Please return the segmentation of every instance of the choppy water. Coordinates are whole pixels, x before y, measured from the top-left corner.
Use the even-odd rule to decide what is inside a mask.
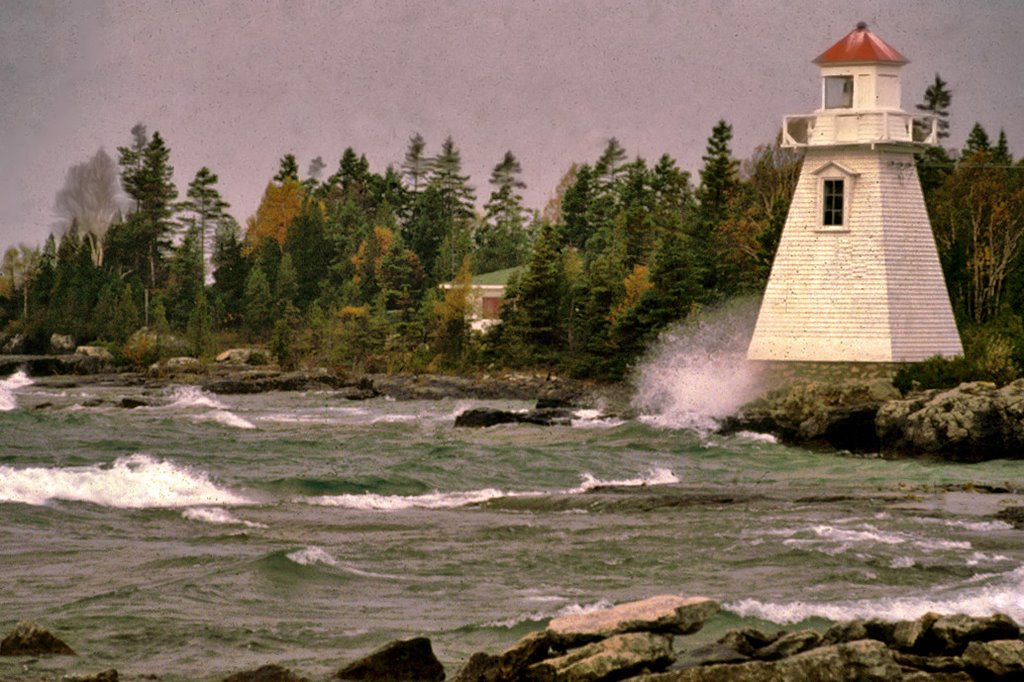
[[[1001,504],[1022,503],[1020,496],[971,493],[964,483],[1021,485],[1020,462],[955,465],[846,456],[789,448],[761,434],[700,435],[663,414],[628,421],[582,411],[573,427],[502,426],[483,430],[453,429],[454,415],[476,405],[526,409],[526,403],[464,401],[396,402],[382,398],[353,404],[330,392],[213,396],[192,388],[57,388],[16,376],[0,381],[0,632],[31,617],[54,629],[82,655],[76,659],[0,659],[0,679],[116,668],[128,677],[154,673],[165,679],[220,679],[232,672],[272,662],[318,677],[397,637],[428,635],[450,674],[475,650],[497,651],[553,616],[667,592],[713,596],[727,607],[707,628],[710,635],[741,623],[826,625],[829,619],[871,616],[908,619],[930,610],[984,614],[1000,611],[1024,622],[1024,533],[991,518]],[[151,406],[127,410],[111,404],[126,396],[145,399]]]

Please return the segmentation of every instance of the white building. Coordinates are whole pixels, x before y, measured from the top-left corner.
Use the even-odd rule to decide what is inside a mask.
[[[901,109],[900,69],[908,60],[861,25],[814,60],[822,72],[821,108],[809,115],[784,117],[783,145],[804,151],[803,165],[781,238],[748,352],[750,360],[888,362],[917,361],[935,355],[953,356],[963,353],[915,167],[914,153],[937,143],[935,120],[914,117]]]

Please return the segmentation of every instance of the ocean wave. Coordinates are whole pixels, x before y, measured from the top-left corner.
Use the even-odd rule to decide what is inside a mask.
[[[573,615],[581,615],[605,610],[612,607],[613,603],[605,598],[590,604],[584,604],[572,603],[552,612],[537,611],[522,613],[503,619],[484,623],[484,627],[510,629],[524,623],[533,622],[542,622],[555,618]]]
[[[738,439],[771,444],[777,444],[779,441],[777,437],[771,434],[744,430],[736,432],[734,435]]]
[[[493,488],[479,490],[447,493],[436,492],[412,496],[382,495],[374,493],[348,494],[309,498],[303,501],[314,505],[331,506],[370,511],[394,511],[414,508],[431,509],[446,509],[462,507],[509,495],[510,494]]]
[[[622,419],[611,417],[606,417],[600,409],[580,409],[573,412],[573,418],[569,424],[574,428],[614,428],[622,425],[627,422]]]
[[[0,380],[0,411],[11,411],[17,408],[17,400],[15,394],[16,390],[33,384],[33,380],[23,371],[19,370],[5,379]]]
[[[178,386],[173,389],[171,396],[172,402],[167,406],[173,408],[184,408],[204,407],[222,410],[226,410],[227,406],[197,386]]]
[[[258,428],[251,422],[227,410],[216,409],[198,418],[201,421],[210,421],[234,428],[249,430]]]
[[[218,507],[191,507],[181,513],[184,519],[219,525],[243,525],[250,528],[268,528],[265,524],[239,519],[226,510]]]
[[[505,491],[495,488],[488,488],[466,491],[443,492],[437,491],[413,496],[389,495],[370,493],[333,495],[312,497],[300,500],[309,504],[372,511],[396,511],[414,508],[427,509],[451,509],[507,497],[538,497],[549,494],[580,494],[596,488],[607,487],[632,487],[661,485],[679,482],[678,478],[669,470],[664,468],[653,468],[643,476],[626,479],[601,480],[587,472],[581,474],[581,484],[574,488],[551,491]]]
[[[939,551],[960,551],[972,549],[972,544],[967,541],[938,538],[922,537],[906,532],[882,530],[871,524],[864,523],[851,528],[822,524],[796,529],[778,529],[770,531],[758,531],[756,535],[771,535],[785,537],[782,545],[816,551],[833,556],[844,553],[855,547],[872,546],[898,546],[907,545],[928,553]]]
[[[249,504],[250,500],[212,482],[206,472],[200,471],[165,460],[158,460],[145,453],[118,458],[111,466],[96,465],[88,467],[56,468],[33,467],[20,469],[8,466],[0,466],[0,502],[15,502],[33,505],[44,505],[53,500],[88,502],[107,507],[134,509]]]
[[[963,613],[977,618],[1002,612],[1020,623],[1024,618],[1024,567],[1020,567],[1010,573],[1002,574],[994,583],[981,587],[971,587],[950,593],[943,597],[923,596],[854,600],[821,603],[798,601],[783,603],[764,602],[754,599],[746,599],[724,604],[726,609],[742,617],[754,617],[780,624],[797,623],[810,618],[819,617],[835,621],[842,621],[860,618],[877,618],[888,621],[913,620],[929,612],[944,614]]]
[[[340,562],[324,549],[318,546],[312,545],[286,554],[286,558],[296,564],[303,566],[323,565],[361,577],[391,580],[396,580],[400,577],[376,572],[368,571]]]

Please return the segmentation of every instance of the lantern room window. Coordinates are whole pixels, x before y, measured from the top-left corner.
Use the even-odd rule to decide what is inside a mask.
[[[828,109],[839,108],[852,108],[853,104],[853,76],[828,76],[824,78],[824,108]]]
[[[827,227],[839,227],[843,226],[844,205],[844,180],[840,179],[825,179],[823,182],[823,225]]]

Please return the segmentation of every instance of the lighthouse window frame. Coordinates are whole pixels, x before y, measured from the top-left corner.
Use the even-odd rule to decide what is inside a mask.
[[[852,75],[842,75],[838,76],[825,76],[823,80],[823,105],[825,109],[834,109],[853,108],[854,96],[854,79]]]
[[[822,178],[822,226],[826,228],[842,228],[845,224],[845,183],[843,178]]]

